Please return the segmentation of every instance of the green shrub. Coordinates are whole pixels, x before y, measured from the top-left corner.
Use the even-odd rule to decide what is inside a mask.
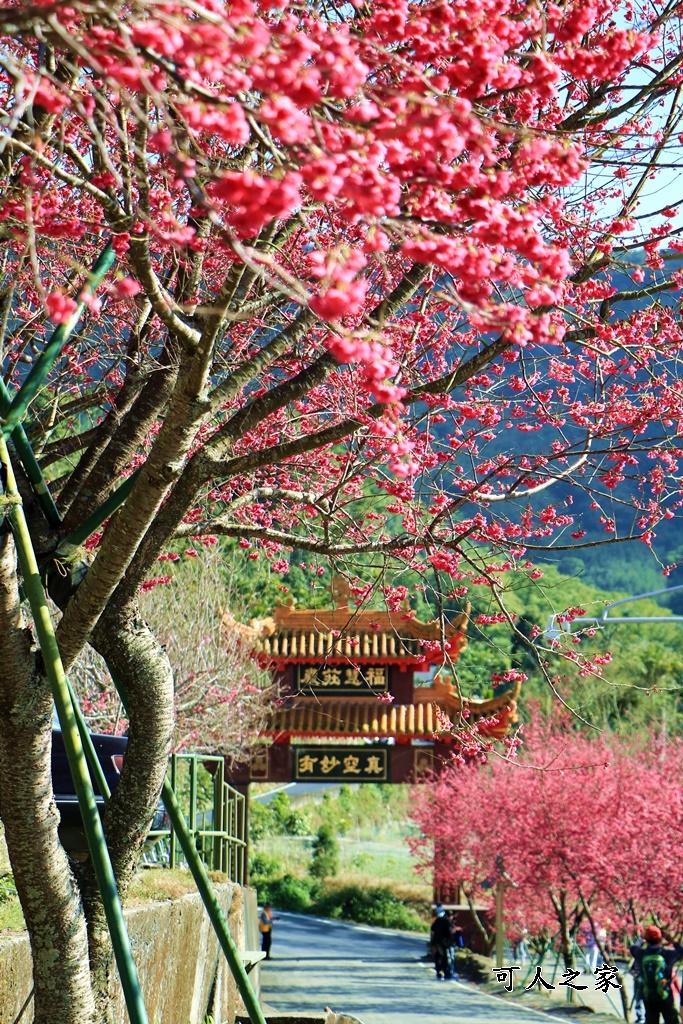
[[[278,909],[302,913],[308,911],[319,891],[317,883],[307,879],[298,879],[288,874],[278,878],[266,880],[258,887],[258,898],[261,903],[269,902]]]
[[[263,853],[257,853],[250,856],[249,871],[250,878],[255,887],[259,888],[259,882],[276,877],[280,868],[278,860]]]
[[[267,805],[255,800],[250,804],[249,824],[250,840],[254,843],[270,836],[307,836],[310,832],[310,823],[306,813],[291,807],[291,803],[288,795],[280,791]]]
[[[324,824],[319,827],[312,846],[312,860],[310,870],[311,876],[319,879],[335,877],[339,871],[339,846],[337,838],[330,826]]]
[[[271,834],[275,835],[298,836],[305,836],[309,834],[310,828],[307,815],[303,812],[291,807],[290,797],[285,792],[279,792],[273,798],[269,806],[272,822],[272,829]]]
[[[345,886],[340,888],[328,890],[317,900],[311,910],[317,915],[334,919],[404,930],[423,931],[424,927],[415,913],[407,908],[388,888],[380,887]]]

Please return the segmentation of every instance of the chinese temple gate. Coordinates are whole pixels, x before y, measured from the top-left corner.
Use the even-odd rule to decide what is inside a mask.
[[[444,647],[454,663],[466,644],[467,613],[462,613],[447,625],[443,635],[438,622],[421,622],[407,608],[393,612],[350,608],[348,586],[343,580],[335,579],[331,587],[333,607],[329,610],[296,608],[293,599],[276,607],[270,617],[241,626],[226,615],[226,625],[237,629],[263,665],[271,670],[281,700],[261,733],[266,743],[253,753],[249,762],[231,769],[231,782],[243,786],[251,782],[327,781],[332,782],[412,782],[425,770],[438,768],[457,745],[463,729],[478,723],[481,737],[502,739],[514,721],[519,685],[489,700],[460,700],[453,686],[436,675],[429,686],[415,685],[414,675],[444,661]]]

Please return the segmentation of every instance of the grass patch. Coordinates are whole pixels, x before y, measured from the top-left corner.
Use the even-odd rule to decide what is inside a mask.
[[[179,898],[187,894],[197,892],[195,883],[190,871],[181,869],[175,870],[160,869],[139,872],[132,881],[125,901],[125,906],[138,906],[151,901],[165,901]],[[25,930],[25,923],[18,897],[10,891],[12,886],[3,887],[3,883],[7,880],[7,876],[0,878],[0,930]],[[210,870],[209,875],[214,884],[229,882],[227,874]]]
[[[0,903],[0,931],[7,930],[25,930],[25,924],[21,907],[17,896]]]
[[[153,900],[165,901],[171,899],[176,899],[188,894],[197,892],[196,884],[189,870],[185,869],[150,869],[138,873],[131,882],[126,899],[126,905],[136,905]],[[209,871],[209,877],[214,884],[229,882],[229,878],[226,874],[216,871]]]
[[[0,930],[22,930],[26,928],[19,900],[16,891],[12,874],[6,874],[0,877]]]

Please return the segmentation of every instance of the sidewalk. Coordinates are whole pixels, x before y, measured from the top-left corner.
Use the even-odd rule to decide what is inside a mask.
[[[567,1000],[568,989],[560,984],[565,967],[562,961],[556,964],[556,954],[548,954],[541,963],[543,980],[556,986],[551,992],[537,985],[531,993],[525,993],[523,989],[533,981],[535,970],[529,966],[537,961],[531,957],[528,964],[520,970],[514,972],[514,995],[521,1005],[525,1005],[532,998],[534,1006],[562,1013],[561,1007],[565,1007],[573,1015],[582,1006],[595,1014],[608,1015],[623,1020],[623,1013],[620,991],[610,986],[608,994],[595,990],[595,979],[586,966],[576,965],[576,969],[581,971],[580,976],[574,979],[574,984],[587,986],[586,990],[582,991],[573,990],[571,1003]],[[627,964],[623,961],[615,961],[609,965],[619,968],[619,981],[625,986],[630,1007],[633,994],[633,977],[626,972]],[[496,984],[495,975],[492,971],[493,986],[486,989],[496,995],[496,991],[505,998],[510,998],[504,991],[504,986]],[[522,966],[506,959],[505,966]]]
[[[503,1000],[468,983],[437,982],[433,966],[421,960],[426,948],[426,937],[283,912],[279,912],[273,947],[273,958],[264,963],[262,970],[262,997],[281,1014],[319,1014],[327,1006],[355,1017],[366,1024],[553,1024],[565,1024],[565,1019],[523,1004],[518,999]],[[591,1024],[603,1024],[598,1019]]]

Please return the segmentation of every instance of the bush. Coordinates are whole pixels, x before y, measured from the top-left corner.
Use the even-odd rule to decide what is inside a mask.
[[[269,806],[272,820],[272,835],[298,836],[305,836],[309,834],[310,828],[307,815],[303,812],[291,807],[291,802],[287,794],[279,791],[273,798]]]
[[[309,873],[315,878],[322,879],[336,876],[339,871],[339,845],[333,830],[327,825],[322,824],[319,828],[312,846],[312,860]]]
[[[249,817],[249,829],[251,842],[256,843],[268,836],[307,836],[310,832],[310,823],[307,815],[303,812],[291,807],[290,798],[284,793],[277,793],[267,805],[257,801],[251,801]]]
[[[424,931],[424,926],[415,913],[410,910],[389,889],[382,887],[372,887],[344,886],[337,889],[327,890],[310,910],[317,915],[334,919],[391,928],[415,931]]]
[[[251,882],[256,888],[260,889],[263,882],[269,879],[275,878],[278,874],[279,868],[279,864],[278,860],[263,853],[258,853],[250,856],[249,869],[249,874]]]
[[[300,879],[288,874],[278,878],[265,880],[258,887],[258,898],[261,903],[269,902],[278,909],[301,913],[308,911],[319,892],[319,886],[313,881],[306,879]]]

